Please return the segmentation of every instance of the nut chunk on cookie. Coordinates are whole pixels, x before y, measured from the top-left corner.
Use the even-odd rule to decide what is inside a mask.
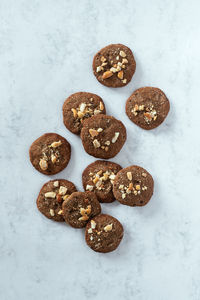
[[[40,172],[44,174],[49,175],[55,174],[63,170],[67,165],[70,159],[71,155],[71,147],[69,143],[66,139],[59,135],[55,133],[46,133],[33,142],[29,150],[30,161],[35,168]]]
[[[144,87],[136,90],[128,99],[126,103],[126,113],[130,120],[140,127],[147,130],[153,129],[159,126],[165,119],[169,111],[170,107],[169,101],[164,93],[160,89],[152,87]]]
[[[68,199],[68,198],[72,193],[77,191],[75,185],[71,182],[67,180],[61,179],[55,179],[57,180],[52,180],[44,184],[40,191],[40,192],[37,199],[37,205],[38,209],[42,214],[48,218],[59,222],[64,221],[62,214],[62,204],[64,200]]]
[[[97,199],[95,194],[92,192],[76,192],[70,195],[67,200],[63,202],[62,208],[63,212],[63,216],[66,222],[67,223],[71,226],[75,228],[81,228],[85,227],[88,221],[93,217],[101,213],[101,207]]]
[[[94,116],[87,120],[83,121],[83,127],[81,131],[81,137],[84,148],[87,153],[95,157],[108,159],[114,157],[120,151],[124,144],[126,140],[126,129],[122,122],[118,120],[113,117],[105,115],[97,115],[99,116]]]
[[[122,204],[130,206],[143,206],[147,204],[153,195],[154,183],[152,176],[144,169],[138,166],[130,166],[119,171],[115,178],[113,188],[113,192],[116,199]]]
[[[98,95],[86,92],[79,92],[74,94],[73,94],[66,99],[63,105],[63,120],[64,124],[72,133],[76,134],[80,134],[80,132],[82,128],[82,121],[94,115],[103,114],[107,113],[106,112],[105,105],[102,99]]]
[[[87,168],[83,171],[82,178],[83,185],[85,190],[88,191],[92,191],[96,194],[98,201],[106,203],[113,202],[115,199],[112,191],[113,183],[117,173],[122,169],[121,166],[113,162],[107,161],[98,160],[93,163],[87,166]]]
[[[94,218],[87,224],[85,233],[85,237],[87,245],[93,250],[97,252],[101,252],[104,253],[114,251],[119,245],[123,237],[123,227],[121,223],[115,218],[109,215],[104,214],[100,214]]]
[[[94,56],[93,63],[93,72],[98,81],[104,85],[110,87],[122,87],[128,84],[131,80],[136,68],[136,63],[132,52],[129,48],[124,45],[120,44],[112,44],[107,46],[102,49]]]

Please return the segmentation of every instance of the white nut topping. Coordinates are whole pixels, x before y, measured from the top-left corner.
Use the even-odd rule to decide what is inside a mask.
[[[125,58],[122,59],[122,64],[127,64],[128,62],[129,61]]]
[[[96,72],[100,72],[102,69],[101,65],[100,67],[99,65],[96,69]]]
[[[67,188],[63,186],[60,186],[59,190],[59,194],[64,196],[66,194],[67,190]]]
[[[122,199],[125,199],[126,198],[126,194],[124,192],[122,195]]]
[[[112,143],[115,143],[116,142],[118,138],[120,133],[119,132],[115,132],[115,134],[113,138],[112,139]]]
[[[130,180],[132,180],[132,173],[131,172],[127,172],[127,178]]]
[[[91,220],[91,228],[94,229],[96,228],[96,222],[93,220]]]
[[[90,240],[92,241],[93,240],[93,236],[90,236]]]
[[[56,193],[54,192],[48,192],[46,193],[45,194],[45,198],[55,198],[56,197]]]
[[[126,53],[125,52],[121,50],[120,53],[121,58],[122,57],[126,57]]]
[[[115,174],[112,174],[108,177],[112,180],[114,180],[116,176]]]
[[[50,146],[50,147],[55,148],[59,147],[62,143],[60,140],[56,142],[53,142]]]
[[[51,216],[53,217],[55,214],[53,209],[49,209],[51,210],[49,211]]]
[[[53,164],[55,164],[57,159],[55,155],[53,153],[51,156],[51,160]]]
[[[99,133],[103,131],[103,129],[102,128],[98,128],[97,131]]]
[[[93,186],[88,184],[86,187],[86,190],[92,191],[94,187]]]
[[[80,108],[79,108],[81,112],[85,112],[84,111],[86,107],[86,103],[81,103],[80,106]]]
[[[59,210],[58,213],[58,215],[62,215],[63,211],[64,210]]]
[[[105,145],[109,146],[110,145],[110,141],[106,141],[105,144]]]
[[[42,170],[47,170],[48,166],[48,164],[46,160],[42,159],[40,159],[39,165]]]
[[[89,228],[88,231],[89,234],[93,233],[92,232],[92,228]]]
[[[104,231],[107,232],[112,230],[112,224],[110,224],[104,227]]]
[[[103,110],[104,108],[104,106],[102,102],[100,102],[100,110]]]
[[[95,148],[99,148],[100,146],[100,144],[98,140],[96,138],[93,142],[93,144]]]
[[[53,187],[58,187],[59,185],[59,181],[54,181],[53,185],[55,186]]]
[[[147,177],[147,174],[143,172],[142,175],[143,177]]]

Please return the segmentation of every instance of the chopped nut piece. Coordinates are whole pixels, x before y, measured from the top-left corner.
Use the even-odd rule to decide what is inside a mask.
[[[101,111],[97,109],[94,110],[94,115],[96,115],[100,113]]]
[[[117,69],[113,67],[111,67],[110,70],[112,73],[116,73],[117,71]]]
[[[106,66],[107,64],[105,61],[104,64],[103,62],[101,66]]]
[[[109,177],[109,179],[114,180],[116,176],[115,174],[111,174]]]
[[[62,201],[62,196],[59,194],[57,194],[56,197],[57,200],[60,204]]]
[[[119,185],[119,189],[123,189],[124,187],[124,185]]]
[[[103,73],[102,78],[102,79],[106,79],[111,77],[112,75],[113,77],[113,73],[111,71],[107,71]]]
[[[72,108],[71,110],[73,113],[74,118],[78,117],[77,116],[77,112],[76,109]]]
[[[127,64],[128,62],[129,61],[125,58],[122,59],[122,64]]]
[[[62,215],[63,211],[64,210],[59,210],[58,213],[58,215]]]
[[[91,212],[91,205],[88,205],[86,209],[81,207],[80,209],[80,213],[83,217],[85,214],[90,214]]]
[[[60,186],[59,190],[59,194],[63,196],[66,194],[67,190],[67,188],[63,186]]]
[[[144,177],[147,177],[147,174],[146,173],[142,173],[143,178]]]
[[[145,110],[144,109],[144,105],[140,105],[139,107],[139,111]]]
[[[100,110],[102,111],[104,108],[104,106],[102,102],[100,102]]]
[[[86,190],[92,191],[94,187],[91,185],[87,185],[86,188]]]
[[[59,147],[62,143],[60,140],[57,142],[53,142],[50,146],[50,147],[55,148]]]
[[[89,129],[89,132],[92,137],[94,137],[98,135],[98,131],[94,129]]]
[[[51,156],[51,160],[53,164],[55,164],[57,159],[55,155],[53,153]]]
[[[110,145],[110,141],[106,141],[105,144],[105,145],[109,146]]]
[[[93,240],[93,236],[90,236],[90,240],[92,241]]]
[[[78,111],[78,117],[81,118],[84,116],[84,113],[80,111]]]
[[[112,139],[112,143],[115,143],[116,142],[118,138],[120,133],[119,132],[115,132],[115,134],[113,138]]]
[[[56,197],[56,193],[54,192],[47,192],[46,194],[45,192],[45,197],[48,198],[55,198]]]
[[[93,180],[93,183],[96,184],[99,180],[98,176],[97,178],[96,176]]]
[[[80,111],[83,112],[84,112],[84,111],[86,107],[86,103],[81,103],[80,107]]]
[[[130,180],[132,180],[132,173],[131,172],[127,172],[127,178]]]
[[[106,146],[105,149],[106,152],[110,149]]]
[[[152,119],[152,117],[150,113],[146,112],[144,113],[144,117],[146,117],[148,121],[151,121]]]
[[[121,50],[119,54],[120,54],[120,56],[124,58],[125,56],[126,58],[126,53],[125,52]]]
[[[135,190],[133,191],[134,195],[137,195],[139,193]]]
[[[39,165],[42,170],[47,170],[48,166],[48,164],[46,160],[42,159],[40,159]]]
[[[126,198],[126,194],[124,192],[122,195],[122,199],[125,199]]]
[[[103,55],[100,60],[102,61],[100,62],[105,62],[106,60],[106,59]]]
[[[70,195],[66,194],[67,195],[63,196],[63,200],[65,201]]]
[[[87,221],[89,218],[86,214],[84,215],[77,220],[81,221]]]
[[[59,187],[59,181],[56,181],[53,183],[54,187]]]
[[[91,228],[94,229],[96,228],[96,222],[93,220],[91,220]]]
[[[127,79],[123,79],[122,82],[125,83],[127,82]]]
[[[143,191],[147,190],[147,186],[143,186],[142,189]]]
[[[54,210],[53,209],[49,209],[51,210],[49,211],[51,216],[53,216],[51,217],[55,216]]]
[[[137,191],[138,190],[139,192],[140,188],[140,185],[136,185],[135,187]]]
[[[108,174],[106,173],[104,173],[102,178],[105,182],[108,178]]]
[[[100,67],[99,65],[96,69],[96,72],[100,72],[102,69],[101,65]]]
[[[101,190],[102,181],[100,180],[98,180],[96,184],[97,189],[100,190]]]
[[[93,144],[95,148],[99,148],[100,146],[100,144],[98,140],[96,138],[93,142]]]
[[[104,172],[101,170],[96,173],[99,175],[100,175]]]
[[[104,231],[107,232],[112,230],[112,224],[110,224],[104,227]]]
[[[88,231],[89,234],[93,233],[92,232],[92,228],[89,228]]]
[[[123,79],[123,71],[120,71],[117,76],[118,76],[119,79]]]
[[[98,128],[97,131],[99,133],[103,131],[103,129],[102,128]]]
[[[119,60],[119,56],[118,57],[117,55],[116,60]]]
[[[132,181],[129,185],[129,189],[128,187],[129,190],[133,190],[133,184]]]

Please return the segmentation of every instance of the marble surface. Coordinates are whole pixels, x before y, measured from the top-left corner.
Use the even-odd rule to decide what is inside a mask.
[[[200,2],[196,0],[187,1],[153,0],[119,1],[31,0],[0,0],[0,7],[0,149],[0,186],[1,190],[0,245],[0,299],[5,300],[25,299],[52,300],[100,299],[155,300],[200,299],[200,194],[198,190],[200,170],[200,141],[199,137],[200,117],[199,83],[200,67],[200,20],[199,16]],[[93,252],[84,244],[84,231],[72,229],[64,224],[57,224],[43,217],[37,210],[35,202],[41,185],[51,178],[66,178],[75,182],[78,188],[82,191],[81,172],[94,159],[84,152],[79,138],[68,131],[63,125],[61,110],[64,99],[75,91],[87,91],[99,94],[105,101],[108,113],[122,120],[127,127],[128,139],[122,150],[113,160],[125,167],[131,164],[141,165],[151,173],[155,180],[155,193],[149,204],[142,208],[134,208],[123,206],[117,203],[102,205],[103,211],[117,217],[123,223],[125,231],[124,238],[120,246],[115,252],[104,255]],[[93,55],[106,44],[119,42],[127,45],[133,50],[137,64],[137,70],[133,79],[128,86],[120,89],[111,89],[100,85],[92,74],[91,67]],[[148,132],[137,127],[126,117],[124,107],[126,99],[135,89],[147,85],[161,87],[171,101],[171,111],[164,124],[155,130]],[[35,171],[29,161],[28,154],[29,144],[44,132],[56,132],[67,138],[72,144],[72,156],[68,167],[58,175],[49,178]]]

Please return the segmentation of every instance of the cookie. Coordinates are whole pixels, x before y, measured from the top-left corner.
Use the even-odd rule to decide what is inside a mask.
[[[103,115],[99,115],[91,117],[83,122],[83,127],[81,131],[81,137],[84,149],[89,154],[95,157],[100,158],[106,159],[114,157],[120,151],[124,144],[126,140],[126,129],[122,122],[118,120],[111,116]]]
[[[63,179],[55,179],[57,180],[52,180],[45,183],[41,189],[37,199],[37,205],[38,209],[43,215],[52,220],[60,222],[64,221],[62,214],[62,205],[63,201],[67,199],[71,194],[77,191],[75,185],[71,182],[67,180]]]
[[[93,72],[98,81],[102,84],[108,87],[112,87],[116,88],[118,87],[122,87],[128,84],[131,80],[136,68],[136,63],[132,51],[127,47],[121,44],[112,44],[107,46],[102,49],[94,56],[93,63]]]
[[[44,174],[49,175],[55,174],[63,170],[67,165],[70,159],[71,155],[71,147],[69,143],[66,139],[59,135],[55,133],[46,133],[33,142],[29,150],[30,161],[35,168],[40,172]]]
[[[115,199],[112,190],[114,180],[116,175],[122,168],[121,166],[113,162],[100,160],[98,160],[93,163],[87,166],[87,168],[83,171],[82,178],[83,186],[85,190],[93,191],[96,194],[98,201],[105,203],[109,203],[114,201]]]
[[[101,213],[101,208],[100,204],[97,199],[96,195],[92,192],[76,192],[72,194],[71,194],[67,200],[63,202],[62,208],[63,212],[63,216],[66,222],[67,223],[71,226],[75,228],[81,228],[85,227],[88,221],[95,216]]]
[[[113,186],[113,193],[116,199],[122,204],[130,206],[143,206],[147,204],[153,195],[154,183],[152,176],[144,169],[138,166],[130,166],[123,169],[118,172],[115,178]]]
[[[130,120],[140,127],[147,130],[153,129],[159,126],[165,119],[170,109],[170,105],[169,101],[164,93],[160,89],[152,87],[144,87],[136,90],[128,99],[126,103],[126,113]]]
[[[85,234],[85,239],[88,246],[93,250],[97,252],[100,252],[105,253],[110,252],[116,249],[119,245],[123,237],[123,227],[121,223],[115,218],[109,215],[105,214],[102,214],[97,216],[87,223]]]
[[[105,105],[102,99],[98,95],[90,93],[84,92],[80,92],[73,94],[66,99],[63,105],[63,120],[64,124],[68,130],[75,134],[80,134],[80,132],[82,128],[82,124],[83,120],[90,117],[94,115],[103,114],[107,113],[106,112]]]

